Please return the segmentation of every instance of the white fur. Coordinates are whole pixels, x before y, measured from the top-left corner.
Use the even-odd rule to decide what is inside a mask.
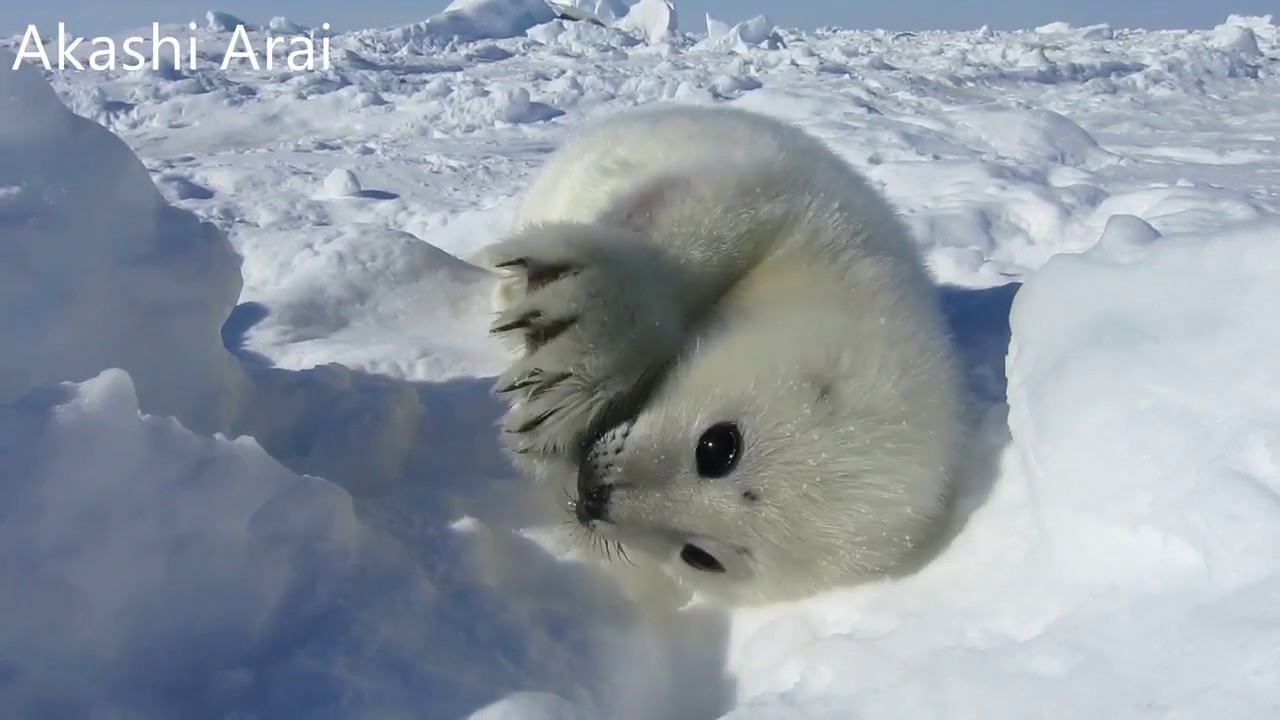
[[[883,576],[905,568],[945,513],[960,435],[958,376],[932,285],[906,229],[880,195],[824,145],[795,127],[759,115],[723,108],[661,105],[619,114],[578,133],[549,162],[528,191],[514,236],[487,249],[477,261],[492,267],[508,262],[497,298],[498,325],[520,325],[500,333],[518,357],[497,386],[517,385],[505,423],[516,461],[547,488],[546,496],[572,515],[578,469],[576,442],[608,406],[650,376],[659,379],[612,431],[595,440],[589,458],[598,482],[612,485],[608,520],[586,523],[598,537],[620,544],[634,561],[649,557],[689,588],[726,602],[774,601]],[[694,449],[704,429],[722,420],[739,423],[746,447],[733,474],[705,479],[695,471]],[[713,555],[726,569],[718,574],[695,570],[679,559],[688,543]],[[544,344],[527,344],[531,333],[562,329]],[[546,275],[547,284],[532,288],[525,284],[529,271]]]

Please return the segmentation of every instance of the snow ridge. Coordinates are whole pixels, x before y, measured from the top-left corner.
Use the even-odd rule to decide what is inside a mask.
[[[706,36],[680,29],[670,2],[574,2],[606,22],[559,20],[544,2],[461,0],[423,24],[335,35],[335,67],[308,73],[219,66],[207,55],[239,20],[214,12],[195,34],[204,54],[196,69],[75,74],[0,69],[0,497],[0,631],[0,717],[545,718],[980,718],[1178,716],[1268,717],[1280,703],[1280,381],[1273,310],[1280,302],[1279,30],[1271,17],[1231,16],[1214,30],[1153,32],[1056,23],[1032,30],[902,34],[876,30],[787,31],[762,18],[708,23]],[[729,612],[697,604],[670,614],[629,606],[527,513],[522,484],[498,453],[491,382],[506,360],[487,338],[489,275],[459,260],[507,231],[514,202],[548,152],[585,119],[650,101],[734,104],[792,120],[821,137],[886,191],[915,232],[937,278],[974,393],[972,447],[953,533],[916,575],[782,605]],[[249,33],[299,27],[275,18]]]

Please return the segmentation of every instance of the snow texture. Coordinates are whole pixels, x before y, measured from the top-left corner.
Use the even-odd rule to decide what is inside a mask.
[[[640,0],[636,4],[632,5],[628,13],[614,25],[619,28],[636,33],[653,45],[667,41],[678,28],[678,19],[675,7],[670,0]]]
[[[707,48],[749,54],[751,46],[769,49],[777,49],[785,45],[774,25],[766,16],[760,15],[732,26],[714,18],[708,14],[706,18],[707,26]]]
[[[631,3],[620,0],[546,0],[554,9],[564,12],[576,12],[588,18],[608,24],[612,23],[626,16],[629,12]]]
[[[633,719],[1271,717],[1280,713],[1280,349],[1274,308],[1280,305],[1280,30],[1270,17],[1231,16],[1213,30],[1150,32],[1103,25],[992,32],[786,31],[762,19],[707,23],[708,35],[683,35],[667,2],[574,4],[616,24],[560,21],[542,1],[472,0],[413,26],[335,34],[331,71],[217,67],[236,19],[212,12],[196,35],[204,59],[195,70],[11,72],[12,55],[0,50],[0,618],[0,717]],[[500,456],[491,383],[507,359],[486,334],[491,277],[460,260],[508,231],[517,199],[549,152],[586,119],[654,101],[734,104],[790,120],[819,136],[871,178],[902,211],[938,279],[973,394],[972,437],[955,526],[934,559],[914,575],[785,604],[732,611],[696,604],[671,614],[631,606],[524,512],[524,483]]]
[[[310,29],[308,27],[290,20],[282,16],[277,16],[270,19],[268,23],[268,29],[278,35],[302,35],[307,33]]]
[[[206,21],[205,26],[206,30],[213,32],[233,32],[239,27],[243,26],[246,30],[253,29],[253,26],[246,23],[239,18],[229,13],[219,11],[211,10],[206,13]]]
[[[362,190],[361,183],[352,171],[342,168],[336,168],[324,179],[324,188],[330,197],[353,197],[359,195]]]
[[[95,123],[67,111],[48,84],[29,65],[12,72],[12,55],[7,54],[0,80],[0,143],[5,149],[0,172],[0,216],[4,221],[4,242],[0,252],[0,328],[7,341],[0,345],[0,402],[11,401],[36,388],[63,380],[85,380],[107,367],[120,367],[140,378],[138,392],[148,406],[203,431],[226,431],[240,393],[241,373],[233,357],[220,345],[218,329],[241,293],[239,260],[223,233],[190,212],[167,205],[140,162],[123,141]]]
[[[428,35],[447,41],[471,41],[483,39],[511,37],[523,33],[533,26],[552,20],[555,14],[545,0],[454,0],[439,14],[431,17],[421,25]]]

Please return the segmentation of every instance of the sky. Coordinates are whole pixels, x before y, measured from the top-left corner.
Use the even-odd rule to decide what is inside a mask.
[[[847,0],[675,0],[681,27],[699,32],[705,28],[704,12],[730,22],[765,13],[779,26],[806,29],[827,25],[898,30],[947,29],[973,29],[985,24],[995,29],[1029,28],[1060,19],[1078,25],[1107,22],[1117,27],[1146,28],[1200,28],[1216,26],[1230,14],[1280,14],[1277,0],[1057,0],[1050,3],[1036,0],[893,0],[889,2]],[[148,26],[152,21],[179,23],[202,17],[207,9],[225,10],[251,23],[263,23],[277,14],[311,26],[327,21],[337,30],[400,25],[422,20],[447,5],[447,0],[166,0],[6,0],[0,10],[0,35],[20,34],[31,23],[43,32],[56,31],[57,22],[66,22],[69,34],[87,36]]]

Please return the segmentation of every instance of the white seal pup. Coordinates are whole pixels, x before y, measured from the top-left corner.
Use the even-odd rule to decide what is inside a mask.
[[[614,115],[574,136],[551,157],[524,199],[513,235],[487,248],[474,260],[502,274],[493,329],[517,357],[495,388],[512,402],[503,422],[512,456],[586,532],[635,558],[646,554],[689,589],[713,600],[734,604],[778,601],[884,576],[903,569],[931,534],[948,506],[961,429],[959,375],[933,284],[904,224],[882,196],[822,142],[790,124],[743,110],[659,104]]]

